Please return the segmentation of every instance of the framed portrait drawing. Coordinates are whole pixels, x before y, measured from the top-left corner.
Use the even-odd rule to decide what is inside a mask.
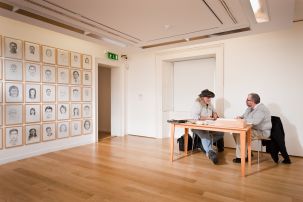
[[[38,104],[34,104],[32,105],[26,105],[25,108],[26,108],[25,111],[26,111],[25,114],[26,118],[25,118],[26,123],[30,123],[39,122],[41,121],[41,106]]]
[[[86,120],[83,120],[83,134],[88,134],[92,133],[92,120],[88,119],[84,119]]]
[[[40,62],[40,45],[38,44],[25,41],[24,47],[25,51],[24,50],[25,54],[25,60],[31,61]]]
[[[40,102],[41,93],[40,92],[40,85],[38,84],[26,84],[26,90],[25,92],[26,102],[30,103],[33,102]]]
[[[81,101],[81,88],[82,87],[72,86],[71,85],[70,90],[71,101]]]
[[[25,81],[36,82],[40,82],[41,80],[41,68],[39,64],[29,63],[25,63]]]
[[[69,137],[69,122],[59,122],[57,125],[57,137],[58,139],[63,138]]]
[[[45,141],[54,140],[56,137],[56,130],[55,132],[56,128],[55,129],[56,124],[54,123],[44,123],[42,126],[42,140]]]
[[[42,80],[43,82],[54,83],[56,82],[56,70],[54,66],[43,66],[42,71]]]
[[[6,94],[5,98],[6,102],[23,102],[23,87],[22,83],[6,83],[5,94]]]
[[[6,125],[13,125],[22,124],[23,120],[23,105],[19,104],[18,105],[14,104],[8,104],[6,105],[5,106],[5,121]]]
[[[84,118],[92,117],[92,104],[88,103],[83,103],[82,106],[83,107],[82,114]]]
[[[47,46],[42,46],[42,59],[43,63],[54,64],[55,64],[55,48]]]
[[[81,55],[80,53],[72,52],[71,53],[71,58],[70,56],[71,60],[71,67],[77,68],[81,68]]]
[[[57,111],[58,120],[64,120],[69,119],[70,115],[69,106],[70,108],[69,104],[65,103],[61,103],[59,104],[58,102]]]
[[[44,104],[42,107],[42,116],[43,116],[42,120],[45,121],[54,121],[56,118],[56,109],[55,104]]]
[[[0,150],[3,149],[3,140],[2,142],[3,138],[3,131],[1,127],[0,129]],[[0,37],[1,37],[1,36],[0,35]],[[0,38],[0,40],[1,40],[1,39]],[[1,45],[1,44],[0,43],[0,45]]]
[[[40,142],[41,138],[41,126],[38,124],[34,125],[29,125],[25,126],[25,144],[31,144]]]
[[[69,78],[70,74],[69,73],[69,69],[67,68],[60,68],[60,66],[57,70],[58,74],[57,72],[57,82],[60,83],[65,84],[69,84]]]
[[[83,55],[82,61],[82,65],[84,69],[92,69],[92,56],[88,55]]]
[[[3,69],[2,60],[0,57],[0,79],[4,78],[3,77],[2,73],[3,71],[2,72]],[[1,43],[0,45],[0,50],[1,48]],[[1,36],[0,35],[0,37],[1,37]]]
[[[60,101],[69,101],[69,86],[59,85],[57,87],[57,100]]]
[[[23,79],[23,66],[21,61],[8,60],[4,60],[4,77],[6,80],[17,81],[22,81]]]
[[[71,69],[71,77],[70,75],[71,80],[71,84],[78,85],[82,84],[81,83],[81,79],[82,77],[81,70],[79,69]]]
[[[71,106],[71,118],[73,119],[77,119],[81,118],[81,110],[82,112],[81,108],[81,104],[79,103],[72,103]]]
[[[78,136],[82,134],[81,126],[82,124],[81,120],[74,120],[73,122],[72,120],[70,126],[71,136]]]
[[[3,102],[3,83],[4,82],[0,81],[0,102]]]
[[[42,98],[43,102],[55,102],[56,96],[56,86],[54,85],[43,85],[42,88]]]
[[[83,80],[83,85],[92,85],[92,72],[90,71],[84,70],[83,73],[83,77],[82,82]]]
[[[3,109],[1,105],[0,108],[0,126],[4,125],[3,124],[3,119],[2,121],[3,113]]]
[[[92,88],[90,87],[83,87],[83,101],[92,101]]]
[[[23,50],[22,41],[17,39],[6,37],[4,37],[4,56],[10,58],[22,59],[23,54]]]
[[[57,64],[61,66],[69,66],[70,64],[70,62],[69,51],[64,50],[60,49],[57,49]]]
[[[0,48],[1,46],[0,51],[0,58],[2,55],[2,36],[0,34]]]
[[[14,127],[7,127],[5,130],[5,147],[8,148],[22,145],[23,143],[22,126],[18,126]]]

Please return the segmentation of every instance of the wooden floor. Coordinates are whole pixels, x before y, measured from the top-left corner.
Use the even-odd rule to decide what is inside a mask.
[[[269,156],[264,155],[259,169],[254,158],[250,175],[244,178],[240,176],[240,165],[231,163],[235,151],[227,148],[220,156],[220,165],[213,165],[201,152],[195,153],[189,157],[177,159],[172,165],[169,161],[169,139],[155,139],[132,136],[107,138],[98,143],[52,153],[7,164],[0,166],[0,201],[34,202],[39,201],[105,201],[130,202],[143,201],[162,202],[178,201],[182,202],[203,201],[250,201],[254,202],[273,201],[278,202],[303,201],[303,158],[291,158],[293,165],[277,165],[272,162]],[[176,147],[176,156],[179,153]]]

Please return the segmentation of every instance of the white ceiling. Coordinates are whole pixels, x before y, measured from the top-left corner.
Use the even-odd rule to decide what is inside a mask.
[[[98,0],[0,0],[0,15],[8,16],[20,20],[41,26],[67,34],[104,44],[108,39],[120,46],[126,45],[124,49],[136,49],[140,50],[155,47],[161,47],[176,46],[195,43],[205,41],[218,40],[219,37],[230,36],[237,34],[245,35],[260,32],[270,31],[287,27],[291,25],[293,21],[301,21],[303,18],[303,0],[267,0],[270,18],[270,22],[260,24],[256,23],[249,1],[250,0],[135,0],[110,0],[110,1]]]

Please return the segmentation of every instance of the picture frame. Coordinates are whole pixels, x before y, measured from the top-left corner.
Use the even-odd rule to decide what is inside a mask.
[[[92,56],[88,55],[82,55],[82,65],[83,69],[92,69]]]
[[[53,66],[46,66],[44,65],[42,69],[42,82],[53,83],[57,82],[56,81],[56,68]]]
[[[69,126],[70,126],[69,122],[65,121],[67,122],[58,122],[57,125],[57,137],[58,139],[65,138],[69,137],[70,132],[69,134],[70,129]]]
[[[8,59],[4,60],[4,79],[8,81],[22,81],[23,79],[23,66],[22,61],[12,60],[6,60]]]
[[[73,120],[75,121],[71,121],[70,126],[71,136],[78,136],[82,135],[82,129],[81,131],[82,121],[80,120]]]
[[[2,55],[2,36],[0,34],[0,58]]]
[[[0,101],[2,104],[3,100],[3,83],[4,82],[0,81]]]
[[[30,105],[26,105],[25,108],[25,122],[27,123],[31,123],[40,122],[41,120],[41,105],[39,104],[34,104]]]
[[[83,100],[84,102],[88,101],[92,101],[92,88],[90,87],[83,87],[83,93],[82,91]]]
[[[83,103],[82,106],[82,114],[83,118],[88,118],[92,117],[92,104],[90,103]]]
[[[22,59],[23,57],[23,45],[22,40],[17,39],[8,37],[4,37],[4,56],[8,58]]]
[[[4,125],[3,124],[3,109],[1,104],[0,109],[0,126]]]
[[[34,82],[41,82],[41,68],[40,64],[34,63],[25,63],[25,81]]]
[[[80,119],[81,117],[82,107],[80,103],[72,103],[71,106],[71,118],[74,119]]]
[[[56,119],[56,105],[54,104],[44,104],[42,107],[42,121],[55,121]]]
[[[92,124],[92,120],[90,119],[87,119],[83,120],[83,125],[82,123],[83,129],[83,134],[91,134],[92,132],[93,125]]]
[[[57,88],[57,101],[61,102],[64,101],[69,101],[69,86],[62,85],[58,85]]]
[[[42,124],[42,140],[45,141],[55,140],[56,138],[56,124],[54,123],[46,123]]]
[[[68,103],[58,103],[57,110],[57,119],[60,120],[65,120],[70,118],[70,107]]]
[[[15,126],[13,127],[9,127],[5,128],[5,148],[9,148],[23,145],[23,139],[22,130],[22,126]]]
[[[81,101],[82,98],[81,93],[81,89],[82,91],[81,87],[75,86],[71,86],[70,89],[70,95],[71,101]]]
[[[23,105],[21,104],[8,104],[6,105],[5,106],[5,124],[8,125],[15,125],[22,124],[23,122]]]
[[[0,58],[0,79],[2,79],[3,78],[3,75],[2,74],[3,74],[3,61],[2,58]],[[1,46],[0,46],[0,49],[1,49]],[[0,52],[2,51],[0,50]],[[1,37],[1,36],[0,36]],[[1,44],[0,45],[1,45]]]
[[[59,67],[58,69],[57,67],[57,83],[62,84],[69,84],[69,76],[70,76],[69,72],[69,68],[63,68]]]
[[[80,53],[72,52],[70,54],[71,63],[71,67],[77,68],[81,68],[81,55]]]
[[[71,69],[70,74],[70,83],[74,85],[81,85],[81,83],[82,73],[80,69]]]
[[[8,102],[14,103],[19,102],[23,102],[23,84],[21,83],[15,83],[7,82],[5,88],[5,101]]]
[[[84,70],[83,73],[83,78],[82,79],[83,85],[87,85],[91,86],[92,84],[92,72],[87,70]]]
[[[26,125],[25,128],[25,133],[24,131],[25,137],[25,143],[26,145],[30,144],[39,143],[41,140],[41,126],[38,124],[34,124],[36,125]]]
[[[69,66],[70,64],[70,56],[69,51],[60,49],[57,49],[57,65],[64,66]]]
[[[25,60],[37,62],[40,62],[41,60],[40,54],[41,52],[41,48],[39,44],[34,43],[25,41],[24,44],[24,50]]]
[[[43,102],[55,102],[56,100],[56,86],[54,85],[42,85],[42,98]]]
[[[40,102],[41,100],[41,88],[40,84],[26,84],[25,97],[25,99],[27,103]]]
[[[43,45],[42,48],[42,62],[48,64],[55,64],[56,60],[55,48],[54,47],[46,46]]]
[[[3,149],[3,130],[4,129],[0,128],[0,150]],[[0,37],[1,37],[1,36],[0,35]],[[0,40],[1,40],[1,39],[0,38]],[[0,43],[0,45],[1,45],[1,44]]]

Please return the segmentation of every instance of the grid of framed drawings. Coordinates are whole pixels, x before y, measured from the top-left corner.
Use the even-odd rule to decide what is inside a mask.
[[[0,36],[0,139],[0,149],[8,148],[30,144],[88,134],[92,134],[92,56],[26,41],[15,39],[10,37]]]

